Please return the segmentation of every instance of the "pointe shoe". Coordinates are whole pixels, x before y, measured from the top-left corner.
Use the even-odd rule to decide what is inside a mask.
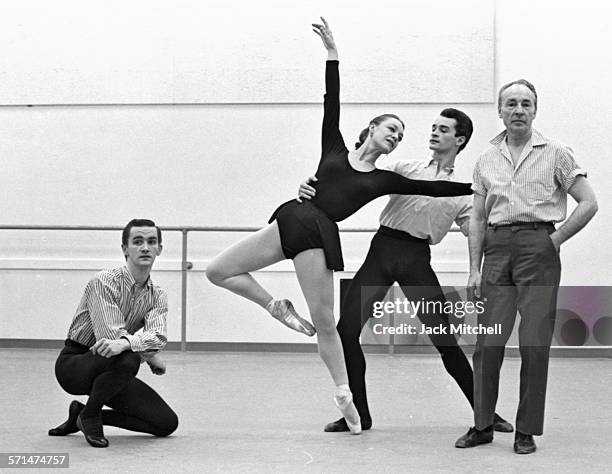
[[[359,415],[353,403],[352,392],[339,392],[334,397],[334,402],[342,413],[347,426],[352,434],[357,435],[361,433],[362,429]],[[351,418],[357,420],[354,422],[350,421]]]
[[[100,448],[106,448],[109,444],[108,440],[104,436],[101,415],[94,418],[82,418],[81,414],[79,414],[76,421],[76,425],[83,433],[87,442],[93,447]]]
[[[316,332],[312,324],[299,316],[290,301],[286,299],[274,300],[271,308],[270,309],[270,314],[276,319],[288,327],[296,331],[304,334],[308,336],[313,336]]]
[[[76,424],[76,420],[81,411],[84,407],[84,404],[74,399],[69,406],[69,410],[68,419],[62,424],[55,428],[50,429],[48,432],[48,436],[65,436],[80,431]]]

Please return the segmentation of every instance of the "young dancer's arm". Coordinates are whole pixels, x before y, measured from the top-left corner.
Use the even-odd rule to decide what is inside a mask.
[[[156,287],[156,292],[153,303],[153,306],[144,317],[144,323],[142,328],[137,331],[132,335],[129,334],[123,337],[130,342],[131,349],[135,352],[154,351],[158,351],[164,348],[167,342],[167,320],[168,306],[166,292]]]

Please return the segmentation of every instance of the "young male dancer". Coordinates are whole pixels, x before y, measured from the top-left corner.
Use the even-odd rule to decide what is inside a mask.
[[[122,248],[126,261],[125,266],[99,272],[88,283],[69,329],[67,338],[55,366],[56,378],[63,389],[73,395],[89,395],[86,405],[75,400],[70,404],[68,421],[48,431],[50,436],[62,436],[81,431],[90,446],[104,448],[109,444],[103,432],[103,425],[110,425],[133,431],[148,433],[158,436],[167,436],[176,430],[178,423],[177,415],[151,387],[136,377],[142,360],[148,363],[153,373],[160,375],[165,373],[166,367],[159,354],[167,342],[166,334],[167,298],[165,292],[151,281],[150,274],[155,259],[162,251],[161,231],[152,220],[132,219],[122,232]],[[111,409],[103,409],[104,404]]]

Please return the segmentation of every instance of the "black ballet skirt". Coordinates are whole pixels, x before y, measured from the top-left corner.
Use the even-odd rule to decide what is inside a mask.
[[[295,200],[283,204],[275,210],[269,222],[276,220],[279,228],[282,249],[286,258],[291,259],[304,250],[315,248],[323,248],[328,269],[341,272],[344,268],[338,225],[332,220],[320,209],[307,200],[301,203]]]
[[[356,170],[348,162],[348,151],[339,130],[339,84],[338,61],[326,61],[326,92],[324,102],[324,114],[322,132],[322,154],[316,174],[318,181],[312,185],[316,190],[316,196],[301,203],[295,200],[288,201],[275,210],[269,221],[277,220],[280,234],[282,249],[286,258],[293,259],[298,253],[311,248],[323,248],[328,268],[335,271],[343,271],[343,261],[338,228],[336,223],[348,217],[369,202],[381,196],[389,194],[406,194],[425,195],[435,197],[446,197],[472,194],[471,184],[446,181],[429,181],[409,179],[390,171],[377,169],[365,172]]]

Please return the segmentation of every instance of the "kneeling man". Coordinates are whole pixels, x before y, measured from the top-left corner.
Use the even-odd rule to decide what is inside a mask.
[[[151,387],[136,377],[142,361],[146,361],[154,374],[165,374],[165,364],[158,354],[166,344],[167,297],[164,291],[151,282],[150,273],[155,260],[162,250],[161,230],[150,219],[132,219],[122,231],[122,248],[126,261],[126,266],[99,272],[88,283],[69,329],[67,338],[55,366],[56,378],[63,389],[73,395],[89,395],[86,405],[75,400],[70,404],[68,420],[56,428],[49,430],[49,436],[62,436],[81,431],[92,447],[107,447],[109,443],[103,432],[103,425],[115,426],[132,431],[148,433],[158,436],[167,436],[176,430],[178,423],[177,415]],[[104,404],[111,409],[103,409]]]

